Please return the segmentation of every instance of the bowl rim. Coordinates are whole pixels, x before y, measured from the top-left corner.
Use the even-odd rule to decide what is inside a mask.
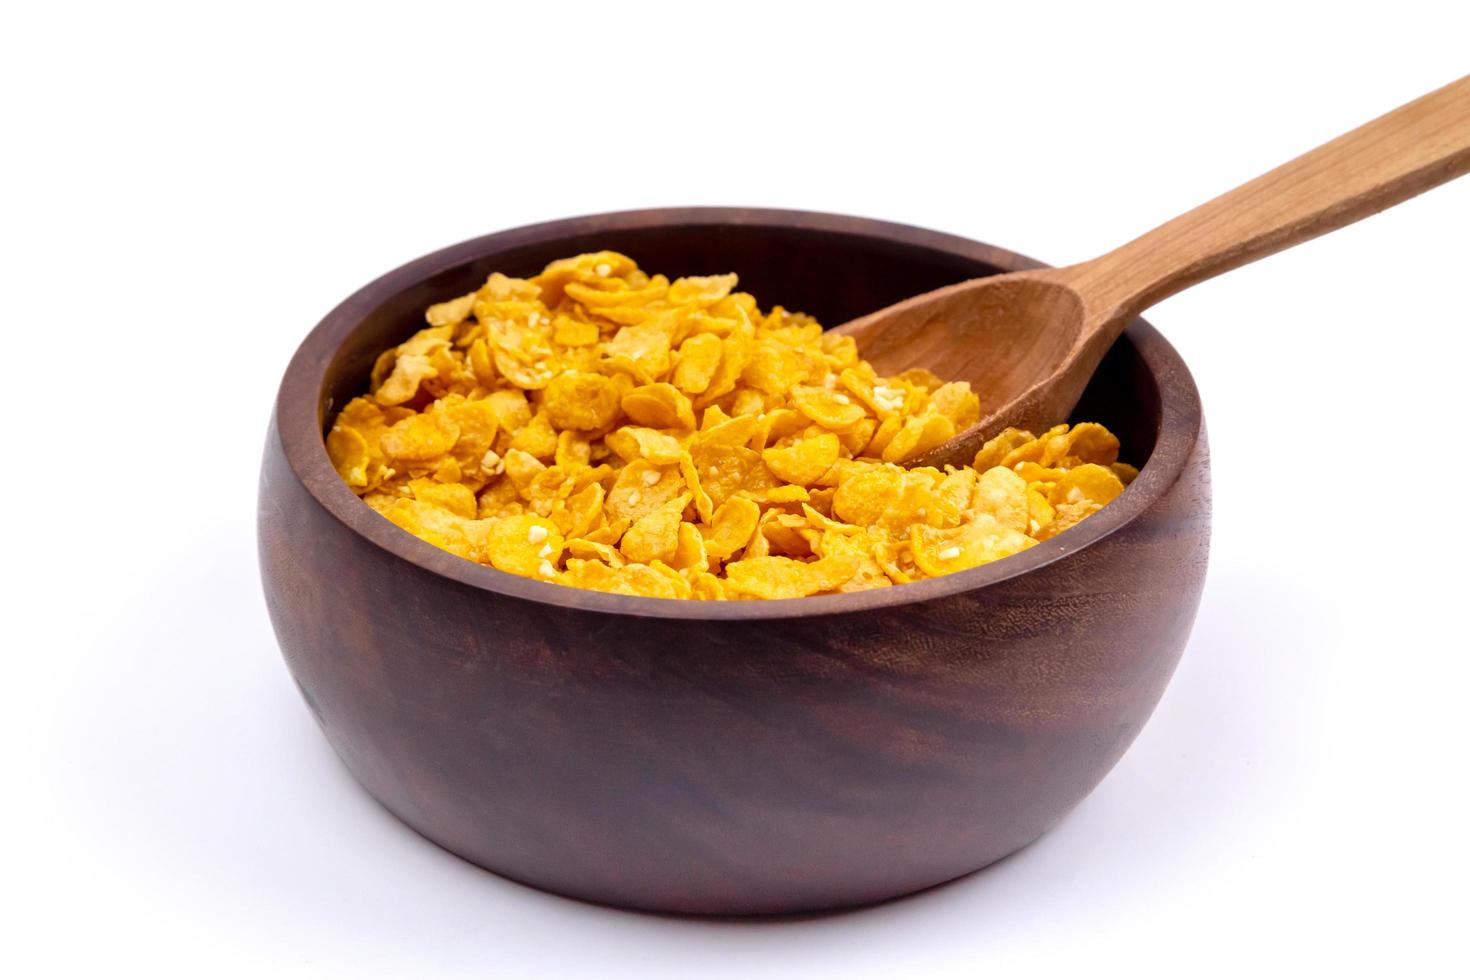
[[[326,373],[338,351],[366,316],[399,292],[436,275],[496,252],[549,243],[561,237],[672,226],[766,226],[861,238],[952,253],[1006,270],[1045,268],[1043,263],[1013,252],[956,235],[893,222],[830,213],[766,208],[678,207],[601,213],[526,225],[466,240],[412,260],[363,286],[332,309],[303,340],[284,373],[271,423],[292,472],[320,507],[348,529],[393,557],[462,586],[559,609],[641,618],[708,621],[777,620],[837,615],[925,603],[1002,584],[1080,552],[1122,529],[1158,502],[1176,484],[1197,442],[1203,422],[1198,390],[1180,355],[1154,327],[1142,319],[1133,320],[1126,332],[1159,387],[1161,428],[1151,456],[1124,495],[1078,525],[1019,554],[961,572],[882,589],[796,599],[720,601],[639,597],[598,592],[517,576],[458,557],[410,534],[365,505],[338,476],[328,457],[319,419]]]

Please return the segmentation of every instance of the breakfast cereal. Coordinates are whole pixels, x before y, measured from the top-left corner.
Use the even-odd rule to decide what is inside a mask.
[[[980,400],[965,382],[946,382],[922,368],[880,378],[848,337],[824,333],[815,319],[777,307],[764,313],[732,274],[673,279],[645,273],[626,255],[602,251],[553,262],[529,280],[493,274],[478,291],[428,307],[425,327],[377,359],[368,392],[341,409],[325,441],[328,455],[344,483],[396,526],[456,555],[512,574],[604,592],[683,599],[776,599],[867,590],[953,573],[1012,555],[1071,528],[1115,499],[1137,472],[1118,461],[1119,441],[1100,424],[1059,425],[1039,434],[1010,429],[994,437],[963,469],[905,465],[979,420]]]

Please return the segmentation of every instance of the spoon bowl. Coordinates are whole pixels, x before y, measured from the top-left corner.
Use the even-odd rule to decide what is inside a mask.
[[[1053,270],[1015,273],[961,283],[919,296],[834,329],[850,336],[881,375],[891,376],[916,365],[928,367],[944,379],[968,381],[982,397],[987,420],[918,460],[925,465],[968,464],[984,439],[998,430],[995,419],[1023,428],[1044,428],[1051,420],[1064,419],[1085,389],[1088,378],[1063,370],[1076,353],[1086,322],[1086,300],[1066,284],[1055,279]],[[1037,380],[1061,376],[1066,384],[1038,385]]]

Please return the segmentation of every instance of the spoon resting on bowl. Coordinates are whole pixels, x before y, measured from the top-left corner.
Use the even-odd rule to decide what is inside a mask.
[[[1039,431],[1068,417],[1105,353],[1132,319],[1154,304],[1194,284],[1372,215],[1470,170],[1470,79],[1469,75],[1327,143],[1091,261],[1061,268],[1029,271],[971,280],[916,296],[834,329],[853,337],[861,353],[884,376],[921,366],[948,380],[968,381],[982,399],[982,420],[910,463],[934,465],[969,463],[986,440],[1009,425]]]

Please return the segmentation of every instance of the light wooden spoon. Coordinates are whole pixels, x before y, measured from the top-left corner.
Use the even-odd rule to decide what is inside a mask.
[[[985,440],[1008,425],[1039,431],[1067,418],[1102,358],[1130,320],[1155,303],[1201,281],[1367,217],[1470,170],[1470,80],[1470,75],[1401,107],[1175,219],[1101,257],[1077,265],[971,280],[914,297],[834,329],[853,336],[863,356],[885,377],[912,367],[925,367],[947,380],[968,380],[982,399],[982,421],[915,461],[930,465],[969,463]]]

